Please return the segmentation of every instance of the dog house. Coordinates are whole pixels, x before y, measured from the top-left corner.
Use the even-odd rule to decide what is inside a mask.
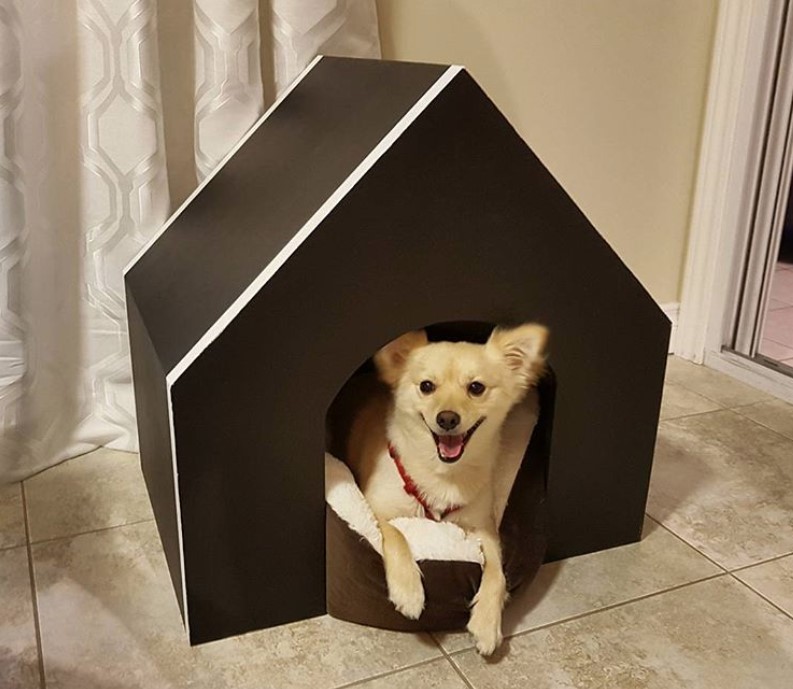
[[[321,614],[327,610],[325,567],[326,515],[323,462],[326,412],[341,388],[380,346],[405,331],[429,325],[465,332],[533,319],[550,327],[552,379],[541,396],[540,436],[531,443],[547,460],[547,559],[557,559],[638,541],[642,528],[668,344],[669,322],[648,294],[469,75],[458,67],[333,58],[317,59],[171,219],[126,270],[126,289],[142,466],[169,568],[192,644]]]

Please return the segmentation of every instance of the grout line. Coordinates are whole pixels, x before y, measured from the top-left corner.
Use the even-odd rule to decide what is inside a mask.
[[[446,658],[447,660],[460,678],[468,689],[475,689],[474,685],[470,681],[462,670],[450,655],[446,654]],[[466,650],[472,650],[471,648]]]
[[[751,564],[741,566],[731,570],[728,570],[732,573],[740,572],[755,567],[776,561],[793,555],[793,551],[774,556]]]
[[[739,405],[732,407],[724,407],[720,409],[703,412],[699,412],[688,415],[673,418],[659,419],[659,428],[662,423],[673,422],[684,419],[711,414],[726,412],[732,413],[775,435],[779,438],[789,442],[793,439],[793,437],[786,435],[778,430],[760,422],[739,411],[756,404],[766,403],[780,398],[774,398],[770,400],[759,400],[753,403]]]
[[[45,467],[19,481],[21,485],[33,479],[50,470],[58,467],[62,467],[74,460],[78,460],[101,450],[106,450],[125,454],[136,455],[140,453],[124,450],[111,449],[104,446],[97,446],[84,452],[58,460],[56,463]]]
[[[691,387],[683,382],[664,377],[664,385],[671,383],[699,396],[720,406],[720,410],[732,410],[738,407],[769,401],[768,399],[759,399],[752,402],[733,405],[727,405]],[[692,364],[717,374],[729,380],[752,390],[763,392],[756,387],[735,378],[723,372],[708,367],[703,364]],[[711,413],[717,409],[710,412],[700,412],[691,415],[696,415],[704,413]],[[769,396],[770,393],[763,393]]]
[[[659,426],[663,423],[677,421],[683,419],[728,411],[732,411],[732,409],[721,406],[717,409],[707,410],[708,411],[694,412],[677,416],[659,418]],[[709,398],[704,398],[716,404],[719,404]],[[687,388],[686,388],[689,392],[693,392]]]
[[[43,650],[38,600],[33,561],[32,548],[30,537],[30,530],[27,506],[26,493],[24,483],[22,483],[21,488],[22,504],[26,538],[26,544],[31,591],[31,597],[34,620],[34,625],[37,648],[39,675],[40,673],[40,680],[39,684],[42,689],[46,689],[46,683]]]
[[[454,661],[449,653],[448,653],[434,633],[429,633],[441,651],[446,660],[447,660],[468,689],[475,689],[464,673]]]
[[[665,378],[664,381],[664,386],[670,383],[678,386],[689,392],[701,397],[714,404],[718,405],[719,409],[707,411],[708,412],[696,412],[687,416],[691,416],[727,410],[731,409],[731,407],[706,395],[701,392],[690,387],[684,383],[678,381]],[[731,378],[725,374],[720,374],[735,381],[736,379]],[[708,370],[720,373],[714,369],[706,369]],[[696,364],[705,368],[704,364]],[[751,387],[744,383],[741,384]],[[679,419],[683,417],[675,417]]]
[[[722,570],[723,573],[730,573],[730,570],[699,549],[697,546],[689,542],[666,525],[653,517],[649,513],[645,513],[646,517],[655,523],[673,536],[678,540],[693,550],[698,554]]]
[[[391,676],[399,673],[405,671],[420,667],[440,660],[443,656],[436,656],[431,658],[420,661],[416,663],[406,665],[395,669],[382,672],[344,684],[338,685],[333,689],[347,689],[351,687],[356,687],[371,681]]]
[[[730,577],[745,587],[753,593],[787,617],[789,619],[793,620],[793,614],[792,614],[774,602],[765,595],[746,582],[737,577],[734,573],[730,572]]]
[[[685,588],[720,578],[728,576],[729,572],[723,571],[712,575],[647,594],[634,598],[605,606],[541,625],[524,631],[509,635],[505,640],[525,636],[557,626],[635,603],[667,594]],[[450,658],[474,650],[473,646],[450,653]]]
[[[605,606],[543,624],[524,631],[515,633],[505,637],[505,640],[542,630],[595,614],[623,606],[628,604],[668,593],[676,590],[731,574],[730,571],[689,543],[666,526],[645,512],[646,517],[668,532],[678,540],[717,567],[722,571],[687,582]],[[475,649],[473,645],[448,653],[436,639],[436,641],[444,654],[451,660],[453,656]]]
[[[647,513],[647,517],[682,543],[693,550],[721,570],[717,573],[675,586],[595,609],[551,622],[505,637],[505,639],[511,639],[530,634],[596,614],[604,612],[640,601],[659,596],[687,587],[726,576],[733,578],[749,589],[789,618],[793,619],[793,615],[785,610],[748,584],[737,577],[735,573],[743,570],[790,556],[793,552],[781,555],[733,570],[728,569],[701,551],[695,546],[688,542],[668,527]],[[475,649],[471,646],[447,653],[440,643],[435,639],[442,651],[452,663],[469,686],[467,680],[454,662],[453,657]]]
[[[31,542],[31,545],[39,545],[51,543],[55,541],[63,540],[85,535],[98,533],[115,529],[147,523],[155,521],[153,517],[126,523],[113,525],[112,525],[84,531],[51,537]]]
[[[785,615],[789,618],[793,619],[793,614],[791,614],[768,598],[749,584],[736,576],[736,573],[741,572],[754,567],[781,559],[793,555],[793,551],[754,563],[730,570],[711,558],[677,534],[668,527],[647,514],[646,516],[679,540],[687,545],[712,563],[717,566],[733,579],[739,582]]]
[[[740,410],[756,405],[752,404],[753,405],[744,405],[740,407],[737,407],[731,410],[738,414],[743,418],[748,420],[765,429],[787,440],[793,440],[793,436],[789,436],[774,428],[749,416]],[[755,403],[756,404],[760,404],[763,402]]]
[[[0,547],[0,552],[4,552],[4,551],[22,547],[26,546],[26,542],[22,542],[18,543]]]
[[[793,438],[781,432],[780,431],[754,419],[739,411],[739,409],[748,407],[753,405],[742,405],[744,406],[730,409],[729,410],[763,429],[768,431],[780,438],[786,441],[790,442]],[[774,400],[766,400],[766,402],[772,401]],[[780,398],[774,398],[778,400]]]
[[[770,400],[761,400],[755,402],[744,404],[738,405],[731,408],[731,410],[743,415],[741,410],[757,406],[766,403]]]

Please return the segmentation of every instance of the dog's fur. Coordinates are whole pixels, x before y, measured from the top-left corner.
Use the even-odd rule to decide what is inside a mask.
[[[429,343],[423,330],[407,333],[382,348],[373,358],[381,379],[390,387],[390,393],[372,398],[353,421],[347,451],[348,462],[375,515],[383,537],[383,552],[389,596],[398,611],[409,618],[418,619],[424,607],[424,592],[419,569],[401,532],[388,522],[398,516],[424,516],[424,507],[408,493],[387,448],[390,442],[406,470],[436,517],[452,506],[459,508],[443,517],[480,537],[485,562],[480,587],[474,598],[468,627],[481,654],[490,655],[501,642],[501,613],[507,594],[496,521],[493,510],[493,471],[500,445],[500,430],[509,411],[537,381],[543,370],[547,329],[534,323],[510,329],[496,329],[485,345],[445,342]],[[455,428],[441,428],[439,412],[453,412],[460,421]],[[460,439],[474,429],[460,450]],[[484,391],[470,385],[474,382],[483,384]]]

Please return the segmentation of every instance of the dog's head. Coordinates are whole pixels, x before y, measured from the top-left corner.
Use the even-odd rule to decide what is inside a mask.
[[[469,455],[478,444],[484,449],[489,449],[510,409],[523,397],[527,389],[536,383],[544,368],[547,328],[537,324],[527,324],[515,328],[494,330],[486,344],[439,342],[429,344],[424,331],[409,332],[393,341],[378,351],[374,358],[381,379],[392,388],[394,396],[394,412],[393,423],[410,436],[412,445],[419,444],[424,448],[433,444],[438,459],[450,465],[461,459],[470,445]]]

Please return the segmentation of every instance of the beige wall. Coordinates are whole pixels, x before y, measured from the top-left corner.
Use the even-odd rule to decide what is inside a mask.
[[[678,302],[715,19],[716,0],[377,0],[384,58],[464,64],[659,303]]]

